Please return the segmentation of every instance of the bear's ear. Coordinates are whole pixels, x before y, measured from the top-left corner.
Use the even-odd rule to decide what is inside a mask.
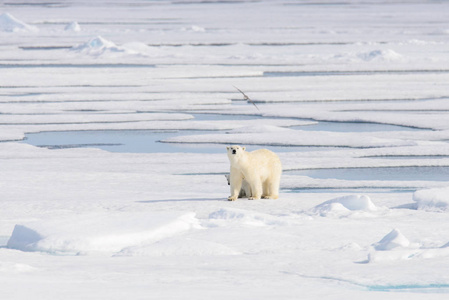
[[[246,147],[242,147],[242,150],[245,151],[246,149]]]
[[[231,148],[228,146],[225,148],[228,150]]]

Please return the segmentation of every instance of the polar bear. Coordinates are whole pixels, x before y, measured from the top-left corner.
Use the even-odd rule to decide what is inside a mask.
[[[251,190],[250,200],[263,198],[266,199],[270,198],[274,200],[278,198],[281,173],[282,173],[282,166],[279,157],[274,153],[266,149],[261,149],[250,152],[245,152],[246,148],[239,146],[229,146],[227,149],[227,154],[230,161],[230,174],[231,196],[227,198],[230,201],[234,201],[238,198],[242,185],[243,180],[247,181]]]
[[[238,198],[249,198],[252,196],[251,189],[250,185],[249,184],[245,179],[243,179],[241,189],[239,193]],[[230,181],[230,174],[226,174],[225,176],[229,185],[231,184]]]

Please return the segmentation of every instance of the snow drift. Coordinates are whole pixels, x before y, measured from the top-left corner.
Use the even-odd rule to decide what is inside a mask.
[[[81,28],[78,22],[74,21],[75,22],[72,22],[66,25],[65,29],[64,29],[65,31],[74,32],[80,32],[81,30]]]
[[[410,241],[397,229],[394,229],[381,240],[373,245],[375,250],[382,251],[384,251],[391,250],[398,247],[407,247],[410,245]]]
[[[38,28],[34,26],[27,24],[24,22],[19,20],[10,14],[8,13],[4,13],[0,15],[0,31],[7,32],[37,32]]]
[[[404,61],[404,56],[391,49],[375,49],[375,50],[356,52],[351,52],[338,54],[334,55],[334,59],[342,60],[350,62],[364,62],[371,63],[369,62],[378,63],[385,63],[400,62]]]
[[[90,39],[88,42],[80,44],[70,49],[72,51],[88,55],[95,56],[100,56],[106,53],[114,54],[121,53],[125,53],[126,49],[118,46],[114,43],[108,40],[101,37],[102,36],[97,36],[97,37]]]
[[[37,251],[55,254],[77,255],[95,253],[113,254],[121,251],[126,248],[138,245],[150,244],[196,227],[198,223],[194,213],[160,212],[162,213],[128,213],[98,214],[30,223],[25,225],[17,224],[7,244],[7,248],[25,251]]]
[[[368,263],[376,262],[405,260],[416,259],[429,259],[449,256],[449,243],[446,244],[440,247],[425,247],[420,244],[422,243],[412,243],[398,229],[394,229],[378,242],[372,244],[372,248],[368,256]]]
[[[428,189],[416,191],[413,195],[413,200],[417,203],[417,208],[421,210],[436,211],[448,211],[449,207],[449,187],[445,187],[447,188],[442,188]]]
[[[91,39],[84,43],[75,46],[70,49],[71,52],[78,53],[94,57],[109,57],[114,58],[118,56],[156,57],[168,55],[156,47],[148,47],[145,43],[137,42],[131,42],[118,46],[115,43],[100,36],[96,37]],[[81,31],[79,24],[74,22],[66,26],[65,30],[75,32]]]
[[[240,209],[234,209],[224,208],[217,211],[213,212],[209,215],[209,221],[214,224],[222,225],[227,224],[230,222],[234,222],[243,223],[247,225],[256,226],[285,226],[291,224],[284,218],[280,218],[272,215]]]
[[[392,231],[382,238],[379,242],[372,244],[372,251],[368,255],[368,262],[392,261],[399,260],[409,259],[417,253],[417,249],[413,249],[409,240],[397,229],[393,229]]]
[[[390,49],[386,49],[388,50],[375,50],[367,52],[359,53],[357,56],[361,59],[365,61],[375,61],[373,62],[380,61],[397,61],[403,59],[402,55],[401,55],[394,51]]]
[[[348,216],[355,212],[369,212],[376,211],[377,207],[373,203],[369,197],[365,195],[349,195],[335,198],[327,201],[319,205],[315,206],[312,210],[313,213],[324,217],[331,216]]]

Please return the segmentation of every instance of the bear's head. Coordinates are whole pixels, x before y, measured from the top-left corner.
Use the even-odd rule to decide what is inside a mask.
[[[235,145],[237,146],[228,146],[227,149],[227,153],[228,157],[231,161],[238,160],[242,155],[245,152],[246,148],[244,147],[239,146]]]

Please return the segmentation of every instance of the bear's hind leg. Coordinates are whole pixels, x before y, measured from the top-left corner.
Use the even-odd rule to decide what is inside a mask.
[[[263,186],[262,199],[269,199],[271,194],[270,188],[270,184],[269,186],[268,181],[264,181],[266,182],[263,182]]]
[[[253,183],[251,186],[251,197],[247,198],[250,200],[259,199],[261,199],[263,191],[263,189],[262,182],[259,180],[255,180],[257,181],[248,181]]]
[[[271,181],[267,181],[264,185],[265,188],[266,186],[266,190],[264,190],[264,193],[263,198],[266,199],[278,199],[279,195],[280,177],[281,176],[275,176]]]

